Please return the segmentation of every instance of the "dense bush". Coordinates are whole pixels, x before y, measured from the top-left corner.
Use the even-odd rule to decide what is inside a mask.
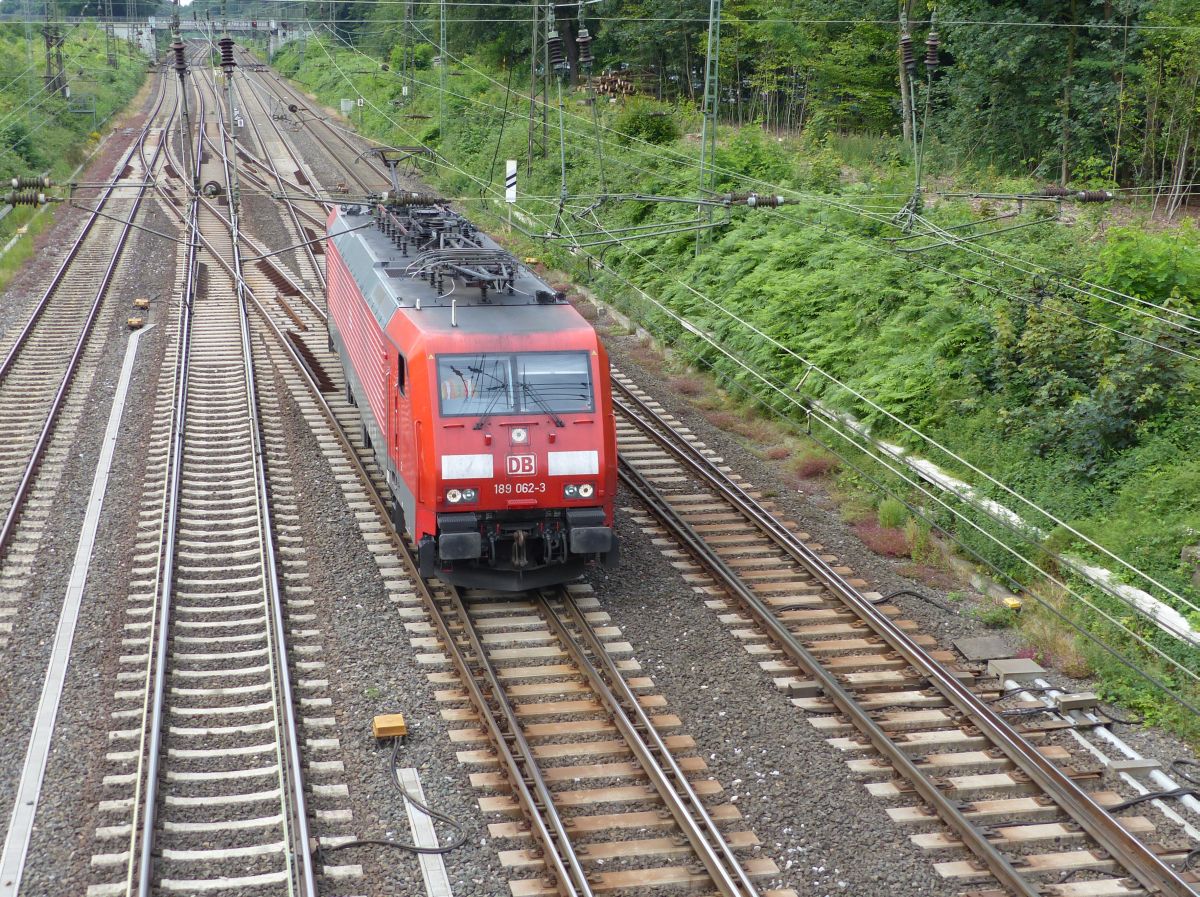
[[[630,138],[641,140],[655,144],[663,144],[672,142],[680,136],[679,126],[670,109],[662,104],[639,98],[635,98],[624,104],[614,123],[614,127],[622,136],[623,141],[628,142]]]

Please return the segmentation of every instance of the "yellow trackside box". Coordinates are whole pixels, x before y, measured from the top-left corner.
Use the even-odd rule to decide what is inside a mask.
[[[406,736],[407,730],[405,719],[401,713],[377,715],[372,719],[372,728],[373,736],[377,739],[381,739]]]

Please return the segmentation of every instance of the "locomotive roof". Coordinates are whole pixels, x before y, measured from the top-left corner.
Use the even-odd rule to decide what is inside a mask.
[[[425,251],[411,244],[403,248],[378,226],[378,217],[364,206],[344,206],[334,209],[328,224],[329,239],[359,286],[359,291],[383,328],[399,310],[423,331],[452,333],[539,333],[591,328],[565,300],[554,295],[553,289],[486,235],[472,230],[471,239],[479,248],[461,250],[467,257],[461,261],[451,252]],[[478,285],[468,285],[469,276],[461,271],[477,270],[476,258],[496,263],[501,257],[511,278],[512,294],[505,288],[488,288],[486,298]],[[439,284],[431,283],[429,277],[420,275],[441,262],[445,272]],[[469,228],[465,220],[449,212],[453,220]]]

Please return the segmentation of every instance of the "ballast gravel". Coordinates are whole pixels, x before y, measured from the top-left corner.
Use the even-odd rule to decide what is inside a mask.
[[[886,818],[885,803],[868,795],[862,782],[846,767],[848,756],[832,747],[775,686],[735,638],[626,515],[618,515],[623,557],[618,571],[597,570],[589,577],[603,606],[633,646],[633,652],[698,745],[699,752],[744,817],[745,827],[754,831],[762,843],[762,853],[773,858],[782,872],[770,887],[792,887],[801,895],[954,895],[962,891],[937,877],[929,860]],[[622,489],[621,507],[629,507],[634,499]]]
[[[358,837],[411,841],[403,800],[388,781],[391,746],[374,742],[370,721],[376,714],[404,713],[409,733],[399,753],[398,765],[417,769],[428,806],[461,822],[467,835],[466,843],[443,857],[455,897],[496,897],[509,891],[465,767],[458,763],[427,674],[441,668],[419,664],[398,608],[389,599],[377,567],[359,534],[357,522],[301,414],[292,402],[285,402],[284,419],[303,532],[313,607],[325,647],[327,689],[332,705],[354,820],[353,833]],[[411,852],[379,846],[366,846],[328,853],[327,863],[363,865],[364,878],[347,881],[329,893],[368,894],[383,897],[425,894],[418,860]],[[437,824],[441,844],[456,836],[450,827]],[[318,821],[313,834],[323,833]],[[342,834],[341,828],[324,834]]]
[[[125,306],[136,295],[152,296],[147,323],[157,325],[141,338],[76,631],[22,886],[23,894],[83,893],[92,852],[120,851],[120,841],[96,842],[95,829],[110,822],[97,815],[106,766],[103,755],[112,748],[107,733],[119,727],[109,715],[124,632],[127,584],[158,376],[169,329],[167,307],[174,278],[174,248],[162,249],[162,238],[136,231],[109,300]],[[103,336],[102,362],[93,379],[73,447],[37,557],[38,570],[27,604],[20,609],[12,644],[0,663],[0,679],[7,693],[0,703],[0,780],[3,784],[3,822],[6,826],[46,668],[100,448],[130,333],[121,311]],[[145,223],[156,230],[171,232],[171,222],[157,207],[147,201]]]

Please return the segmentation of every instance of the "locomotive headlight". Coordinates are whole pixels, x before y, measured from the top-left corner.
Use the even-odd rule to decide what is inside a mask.
[[[478,497],[478,493],[476,489],[472,488],[462,489],[462,501],[468,503],[474,502]]]
[[[578,487],[578,494],[580,498],[587,499],[592,497],[594,493],[594,486],[591,484],[583,484]]]
[[[571,499],[579,497],[579,486],[571,484],[564,487],[564,494],[565,498]]]
[[[513,444],[528,444],[529,432],[527,428],[523,427],[514,427],[510,429],[510,439]]]
[[[446,494],[446,499],[448,503],[455,504],[460,503],[463,499],[463,492],[458,489],[449,489]]]
[[[596,488],[588,482],[583,484],[569,484],[564,487],[564,497],[568,499],[587,499],[593,497]]]

